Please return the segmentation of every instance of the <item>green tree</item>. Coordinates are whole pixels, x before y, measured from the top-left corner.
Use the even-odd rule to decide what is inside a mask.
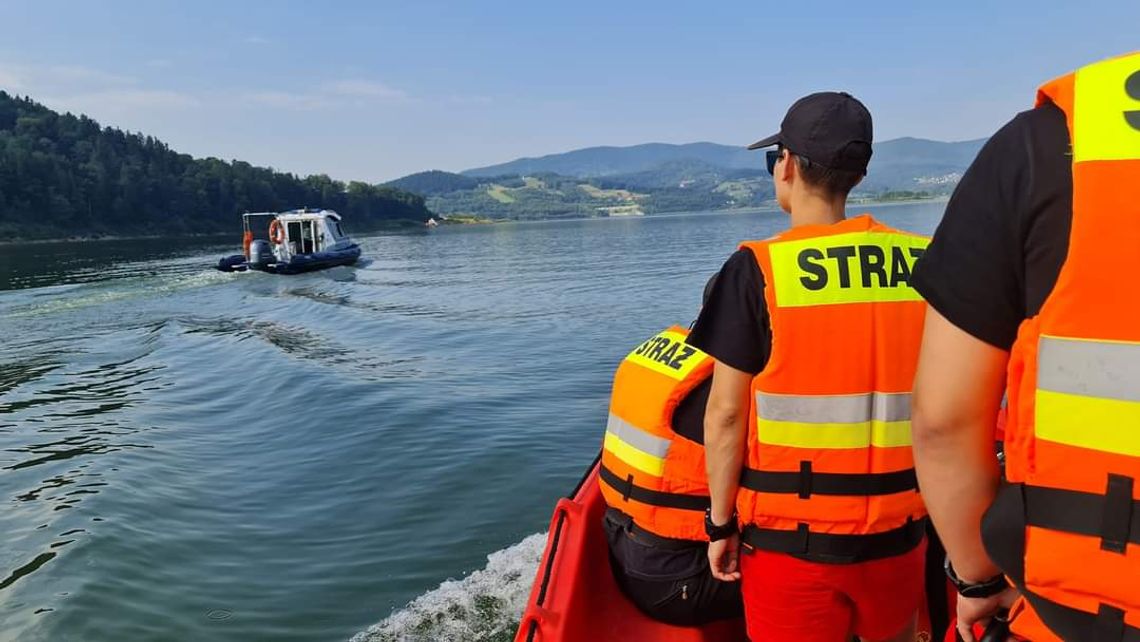
[[[215,158],[197,159],[175,152],[156,138],[103,127],[88,117],[58,114],[29,99],[14,97],[0,90],[0,230],[5,239],[80,236],[235,232],[240,229],[238,215],[244,211],[279,211],[303,206],[333,208],[345,216],[352,230],[365,231],[398,221],[422,222],[432,216],[421,197],[399,189],[356,182],[346,184],[322,174],[303,178],[238,161],[228,162]]]

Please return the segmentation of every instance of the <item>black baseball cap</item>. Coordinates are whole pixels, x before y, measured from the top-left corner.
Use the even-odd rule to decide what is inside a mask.
[[[873,130],[871,114],[859,100],[844,92],[819,92],[800,98],[789,109],[782,122],[778,133],[750,145],[746,149],[753,150],[779,144],[812,163],[836,170],[856,171],[865,175],[872,153]]]

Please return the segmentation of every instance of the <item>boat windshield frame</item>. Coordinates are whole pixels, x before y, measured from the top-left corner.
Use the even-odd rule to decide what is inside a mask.
[[[246,212],[242,214],[243,226],[243,232],[251,232],[250,221],[250,217],[271,217],[275,218],[279,214],[272,212]]]

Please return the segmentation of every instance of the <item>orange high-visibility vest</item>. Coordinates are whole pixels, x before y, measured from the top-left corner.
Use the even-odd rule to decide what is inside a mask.
[[[1009,362],[1009,417],[1005,437],[1007,484],[986,515],[983,530],[988,552],[1021,590],[1024,599],[1015,612],[1013,632],[1032,640],[1085,640],[1140,641],[1140,438],[1140,109],[1140,56],[1139,52],[1082,68],[1039,88],[1037,104],[1053,103],[1066,114],[1072,145],[1073,210],[1067,257],[1053,289],[1037,316],[1022,323]]]
[[[675,326],[646,340],[623,360],[616,372],[600,467],[601,490],[608,505],[630,516],[638,527],[664,538],[707,541],[704,526],[704,511],[710,506],[703,446],[674,432],[672,425],[673,414],[680,402],[695,388],[712,375],[714,359],[684,342],[689,331]]]
[[[747,457],[737,502],[745,542],[757,548],[854,562],[906,553],[923,540],[926,510],[918,492],[911,447],[910,401],[926,306],[909,282],[913,265],[928,245],[928,238],[895,230],[865,215],[828,226],[797,227],[766,241],[742,244],[752,251],[763,273],[772,334],[772,350],[768,363],[752,384],[752,418],[747,440]]]

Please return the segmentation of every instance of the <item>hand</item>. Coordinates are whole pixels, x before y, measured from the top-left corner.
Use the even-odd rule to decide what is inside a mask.
[[[724,582],[740,581],[739,565],[739,553],[740,543],[738,534],[733,534],[727,538],[710,543],[708,549],[708,555],[711,573],[715,579]]]
[[[972,626],[976,623],[986,626],[991,618],[1003,609],[1009,609],[1017,598],[1019,594],[1015,588],[1011,587],[997,594],[986,598],[968,598],[959,595],[957,599],[957,630],[964,642],[975,642]]]

